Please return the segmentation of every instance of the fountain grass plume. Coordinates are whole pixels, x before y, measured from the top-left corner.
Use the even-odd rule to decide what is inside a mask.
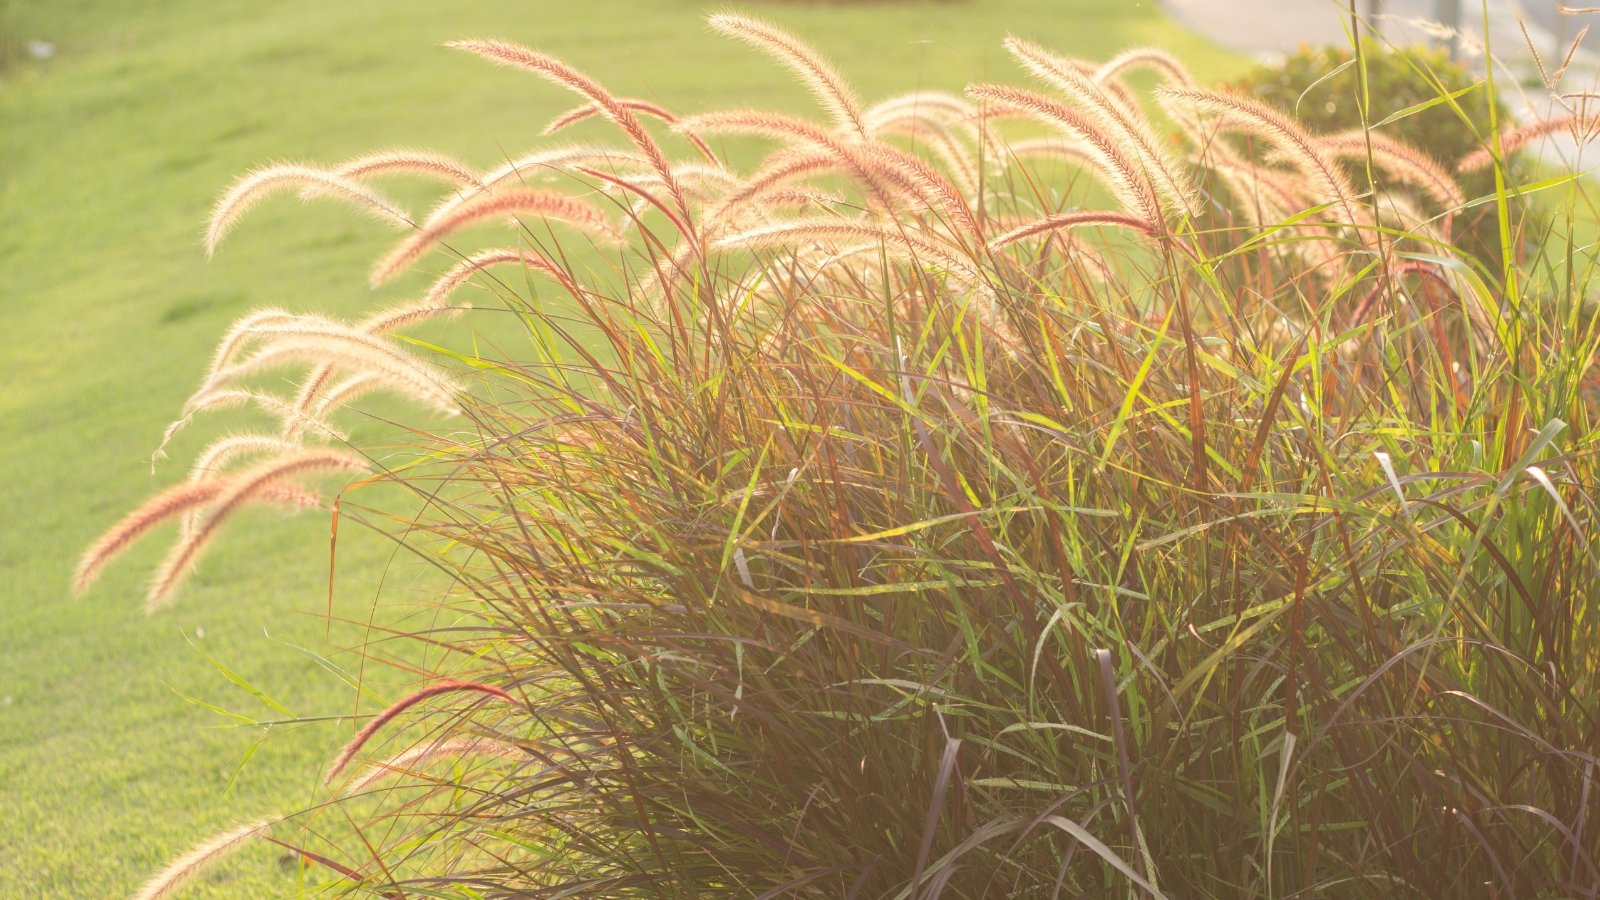
[[[317,196],[327,196],[345,200],[357,208],[397,226],[411,225],[411,218],[395,204],[354,179],[302,165],[290,164],[275,164],[252,171],[243,176],[217,200],[204,237],[206,252],[212,254],[225,236],[245,213],[264,198],[282,190],[309,189]]]
[[[1093,71],[1092,79],[1097,83],[1104,83],[1113,79],[1119,79],[1128,71],[1141,68],[1153,69],[1170,82],[1182,85],[1194,84],[1194,78],[1188,70],[1175,56],[1156,48],[1145,47],[1129,49],[1118,54]]]
[[[420,689],[393,703],[368,722],[343,748],[325,775],[324,784],[331,783],[348,765],[372,737],[388,723],[415,705],[431,698],[450,693],[476,693],[499,699],[511,704],[516,704],[516,699],[501,688],[486,684],[451,680],[439,682]]]
[[[1262,137],[1280,150],[1286,159],[1316,185],[1319,202],[1336,204],[1341,214],[1341,222],[1357,225],[1366,221],[1352,201],[1356,193],[1347,176],[1329,151],[1325,149],[1297,122],[1287,115],[1263,103],[1235,93],[1213,91],[1199,88],[1164,86],[1156,94],[1163,104],[1178,111],[1188,109],[1220,116],[1225,126]]]
[[[1457,173],[1466,174],[1487,168],[1495,161],[1497,152],[1503,158],[1548,135],[1565,132],[1581,145],[1588,143],[1600,134],[1600,116],[1586,113],[1578,113],[1551,117],[1522,125],[1504,131],[1491,143],[1463,157],[1456,165]]]
[[[528,71],[584,96],[601,110],[602,115],[619,127],[661,177],[680,212],[687,218],[690,207],[671,171],[670,163],[658,144],[641,123],[634,111],[588,76],[555,58],[512,43],[494,40],[464,40],[448,42],[445,46],[477,54],[499,64]]]
[[[1156,138],[1149,123],[1134,105],[1115,101],[1106,91],[1106,85],[1081,71],[1078,66],[1026,41],[1013,37],[1005,41],[1006,48],[1017,61],[1038,77],[1066,94],[1105,140],[1118,144],[1146,170],[1148,178],[1162,199],[1175,211],[1192,215],[1199,209],[1198,194],[1192,181]]]
[[[173,590],[191,570],[194,562],[215,535],[221,525],[240,509],[261,499],[286,479],[327,472],[363,472],[369,470],[366,461],[348,452],[321,448],[306,448],[282,454],[242,472],[225,483],[199,521],[178,542],[159,566],[151,582],[145,605],[146,612],[153,612],[168,600]]]
[[[545,126],[541,134],[550,135],[577,123],[603,114],[604,110],[600,105],[590,102],[578,106],[558,116]],[[678,122],[678,117],[665,107],[650,101],[633,98],[618,98],[617,103],[625,108],[654,117],[670,125]],[[718,163],[717,155],[707,144],[696,135],[686,134],[686,138],[707,161],[714,164]]]
[[[1319,144],[1341,158],[1360,160],[1370,155],[1374,166],[1397,181],[1415,188],[1421,192],[1442,211],[1453,212],[1465,204],[1466,198],[1461,186],[1442,164],[1414,147],[1372,131],[1352,130],[1316,138]]]
[[[1024,224],[993,239],[990,244],[992,249],[999,249],[1046,232],[1090,226],[1114,226],[1133,229],[1148,236],[1154,236],[1159,232],[1154,224],[1127,214],[1111,211],[1085,210],[1047,216],[1038,220]]]
[[[828,61],[803,41],[787,31],[752,17],[730,13],[710,15],[708,22],[713,29],[750,44],[789,68],[817,98],[837,128],[848,133],[853,137],[865,139],[868,135],[860,102],[841,76]]]
[[[133,896],[132,900],[161,900],[171,896],[207,866],[237,850],[251,839],[266,834],[275,820],[263,819],[230,828],[213,836],[179,857],[145,883]]]
[[[967,87],[968,95],[1006,107],[1058,128],[1074,138],[1096,164],[1094,170],[1107,185],[1128,214],[1148,222],[1159,223],[1165,220],[1161,202],[1145,168],[1117,138],[1104,131],[1098,123],[1076,109],[1034,92],[1000,85],[977,84]]]
[[[263,333],[263,345],[249,356],[213,374],[191,398],[185,409],[186,414],[194,412],[200,403],[217,391],[228,389],[241,380],[269,369],[292,364],[311,366],[331,364],[352,372],[370,372],[401,393],[443,414],[450,415],[457,411],[456,388],[448,374],[382,336],[341,325],[313,322],[279,326]]]
[[[540,189],[517,189],[504,192],[482,194],[460,205],[448,213],[430,221],[398,245],[374,267],[370,280],[374,286],[380,285],[410,267],[428,250],[464,228],[484,221],[516,216],[557,221],[580,228],[596,236],[612,241],[619,239],[615,229],[593,205],[571,196]]]
[[[454,759],[470,758],[529,759],[530,754],[515,744],[479,736],[470,736],[431,741],[411,747],[384,760],[371,764],[351,778],[341,789],[341,796],[349,796],[362,792],[383,779],[409,775],[412,769],[435,760],[447,758]]]
[[[404,148],[397,148],[358,156],[335,166],[333,172],[340,177],[359,180],[375,175],[404,173],[428,176],[456,186],[479,186],[477,174],[463,163],[447,155],[433,151]]]

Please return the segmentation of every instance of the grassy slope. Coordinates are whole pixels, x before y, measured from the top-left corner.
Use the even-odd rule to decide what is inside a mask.
[[[196,235],[212,198],[238,171],[272,156],[327,160],[393,143],[439,147],[485,166],[534,143],[541,123],[572,100],[549,86],[437,47],[440,40],[467,35],[501,36],[546,48],[593,72],[611,87],[690,110],[717,104],[794,105],[804,101],[779,69],[703,29],[701,4],[667,0],[579,5],[494,2],[429,3],[172,0],[123,3],[54,0],[11,9],[12,39],[40,37],[58,42],[57,59],[14,67],[0,82],[0,440],[7,475],[0,482],[0,633],[8,637],[0,677],[0,896],[106,896],[126,891],[185,845],[236,819],[313,804],[317,771],[351,727],[321,723],[278,729],[224,792],[259,733],[183,701],[175,690],[263,719],[278,715],[212,670],[203,649],[302,717],[349,712],[352,691],[294,646],[305,646],[355,668],[361,629],[336,627],[324,642],[326,521],[252,518],[225,536],[176,605],[150,618],[139,611],[140,582],[162,548],[138,547],[85,601],[71,602],[63,588],[77,550],[145,494],[171,481],[203,435],[188,435],[152,477],[146,455],[197,378],[216,336],[238,313],[266,303],[351,314],[377,303],[363,284],[365,266],[391,236],[343,211],[279,201],[255,213],[213,263],[204,261]],[[1012,0],[1004,2],[751,6],[813,37],[870,98],[923,86],[953,88],[976,76],[1019,78],[997,47],[1006,30],[1095,58],[1141,42],[1173,49],[1209,75],[1232,71],[1236,62],[1201,45],[1144,5],[1121,0]],[[387,576],[385,604],[399,603],[416,567],[392,566],[381,540],[344,529],[335,615],[365,619],[380,578]],[[224,897],[292,893],[293,871],[259,846],[206,877],[205,890]]]

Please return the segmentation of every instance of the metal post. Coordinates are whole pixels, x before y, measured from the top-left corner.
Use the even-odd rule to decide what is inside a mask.
[[[1560,60],[1565,57],[1569,35],[1568,16],[1562,12],[1563,0],[1549,0],[1554,7],[1553,24],[1551,29],[1554,43],[1554,48],[1552,52],[1553,65],[1560,66]]]
[[[1385,0],[1366,0],[1366,18],[1373,33],[1381,38],[1382,30],[1382,24],[1380,17],[1385,13]]]
[[[1436,0],[1435,13],[1436,20],[1451,30],[1451,36],[1447,42],[1447,49],[1452,59],[1458,59],[1460,50],[1459,33],[1461,28],[1462,0]]]

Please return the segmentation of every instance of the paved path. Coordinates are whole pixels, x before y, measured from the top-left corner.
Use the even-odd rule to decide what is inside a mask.
[[[1559,87],[1561,91],[1599,90],[1600,63],[1600,16],[1563,16],[1556,11],[1561,5],[1590,6],[1600,4],[1600,0],[1487,0],[1488,28],[1484,30],[1484,0],[1456,0],[1461,5],[1460,56],[1466,64],[1481,66],[1486,45],[1497,62],[1496,78],[1517,119],[1529,121],[1564,111],[1539,84],[1530,43],[1550,68],[1558,66],[1571,39],[1585,23],[1595,26]],[[1224,47],[1268,59],[1301,45],[1349,45],[1350,15],[1347,0],[1162,0],[1163,5],[1177,21]],[[1449,0],[1381,0],[1382,14],[1372,21],[1386,40],[1401,45],[1441,39],[1437,20]],[[1581,157],[1569,137],[1556,137],[1531,150],[1551,160],[1590,166],[1600,160],[1600,146],[1593,146]],[[1356,0],[1358,12],[1366,19],[1373,0]],[[1533,86],[1517,87],[1517,80]]]
[[[1347,44],[1350,27],[1349,5],[1343,0],[1163,0],[1163,5],[1181,23],[1224,46],[1246,53],[1269,54],[1289,50],[1300,44]],[[1565,53],[1556,49],[1563,37],[1569,38],[1594,16],[1561,16],[1556,11],[1563,0],[1488,0],[1488,44],[1496,57],[1509,65],[1519,65],[1530,59],[1530,51],[1519,22],[1525,22],[1534,47],[1546,58]],[[1402,45],[1436,38],[1447,0],[1357,0],[1357,10],[1367,25],[1376,25],[1384,38]],[[1461,44],[1465,58],[1481,57],[1484,45],[1483,8],[1478,0],[1460,0]],[[1374,19],[1368,14],[1375,6],[1383,11]]]

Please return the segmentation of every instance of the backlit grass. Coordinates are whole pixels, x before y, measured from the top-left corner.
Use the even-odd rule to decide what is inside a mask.
[[[240,768],[260,734],[182,700],[177,691],[254,718],[287,718],[226,680],[201,654],[209,654],[299,717],[349,712],[353,691],[300,647],[353,672],[361,661],[325,645],[325,520],[254,517],[224,537],[177,604],[152,618],[139,611],[144,577],[160,550],[140,547],[83,601],[68,601],[66,585],[77,552],[142,496],[172,479],[212,426],[184,436],[154,477],[147,456],[201,371],[216,334],[243,310],[270,304],[349,315],[372,306],[364,269],[389,236],[339,211],[280,200],[241,226],[250,232],[207,263],[199,247],[200,226],[215,196],[238,172],[269,158],[336,160],[379,145],[436,146],[487,167],[523,146],[569,99],[440,48],[442,40],[488,34],[530,42],[604,74],[613,87],[690,111],[728,101],[793,108],[803,97],[782,72],[705,31],[700,4],[643,2],[606,4],[213,2],[50,2],[5,6],[6,39],[55,41],[56,59],[17,62],[0,76],[0,431],[7,476],[0,480],[0,633],[8,637],[0,677],[0,896],[103,896],[123,893],[199,836],[248,815],[312,803],[314,779],[349,726],[281,728]],[[869,97],[920,86],[952,88],[1002,62],[998,42],[1007,29],[1088,57],[1140,43],[1168,47],[1206,76],[1233,74],[1237,63],[1180,32],[1146,2],[783,4],[755,9],[809,34]],[[365,621],[379,579],[398,608],[416,571],[387,571],[389,545],[343,528],[335,615]],[[281,895],[295,879],[272,851],[255,847],[206,877],[214,896]],[[361,629],[335,626],[332,645],[357,646]],[[368,440],[385,431],[376,422],[357,429]],[[396,299],[420,281],[385,292]]]

